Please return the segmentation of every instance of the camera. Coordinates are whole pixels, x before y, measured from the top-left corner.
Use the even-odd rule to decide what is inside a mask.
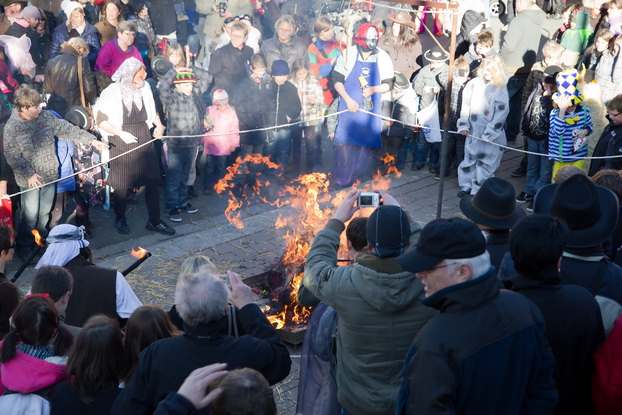
[[[227,3],[225,2],[219,2],[218,5],[218,10],[220,17],[224,17],[227,9]]]
[[[359,195],[358,202],[358,206],[361,207],[376,207],[380,206],[380,196],[378,193],[372,192],[364,192]]]

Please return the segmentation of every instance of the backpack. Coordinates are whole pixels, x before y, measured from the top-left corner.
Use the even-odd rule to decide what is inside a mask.
[[[50,402],[38,394],[32,394],[10,393],[11,394],[0,396],[0,414],[7,415],[50,415]]]
[[[539,85],[530,95],[523,120],[523,126],[522,124],[523,133],[528,137],[535,140],[543,140],[548,138],[550,124],[550,120],[549,116],[552,109],[552,101],[550,96],[542,96],[543,88]]]

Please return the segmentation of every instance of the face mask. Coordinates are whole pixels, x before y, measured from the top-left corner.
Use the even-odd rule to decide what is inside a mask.
[[[359,28],[354,39],[354,42],[361,47],[364,52],[368,52],[376,48],[378,40],[378,31],[375,26],[368,23],[363,23]]]
[[[366,44],[368,49],[372,49],[376,48],[378,40],[378,37],[376,32],[375,29],[370,29],[367,33],[366,40]]]

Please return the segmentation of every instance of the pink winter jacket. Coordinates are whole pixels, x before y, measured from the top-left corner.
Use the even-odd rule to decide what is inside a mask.
[[[231,155],[231,148],[236,148],[240,146],[239,123],[235,110],[230,106],[223,110],[219,110],[216,106],[212,105],[207,110],[207,115],[213,117],[214,124],[210,132],[206,133],[203,138],[204,148],[204,154],[219,156]]]
[[[15,357],[9,361],[1,364],[0,371],[1,382],[4,387],[15,392],[26,393],[32,393],[67,380],[66,365],[56,364],[40,359],[33,357],[19,351],[16,351]]]

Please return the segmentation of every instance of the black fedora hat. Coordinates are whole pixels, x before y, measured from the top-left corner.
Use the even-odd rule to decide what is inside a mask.
[[[468,195],[462,198],[460,202],[460,208],[462,212],[467,218],[476,223],[495,229],[510,229],[519,221],[527,215],[521,208],[516,206],[515,200],[516,196],[514,186],[507,181],[496,177],[492,177],[484,181],[481,187],[474,196]]]
[[[162,77],[168,73],[173,67],[172,63],[163,55],[158,55],[152,59],[151,65],[152,69],[156,76]]]
[[[91,120],[88,111],[84,107],[80,106],[72,106],[65,116],[65,119],[74,125],[79,127],[83,129],[89,129],[91,126]]]
[[[534,213],[546,213],[564,219],[571,230],[566,246],[570,248],[586,248],[599,245],[610,237],[616,227],[618,219],[619,207],[617,196],[611,190],[594,184],[585,175],[575,175],[562,182],[543,186],[536,194],[534,201]]]
[[[424,55],[425,59],[426,59],[431,62],[443,62],[448,60],[448,56],[437,44],[430,49],[426,51]]]

